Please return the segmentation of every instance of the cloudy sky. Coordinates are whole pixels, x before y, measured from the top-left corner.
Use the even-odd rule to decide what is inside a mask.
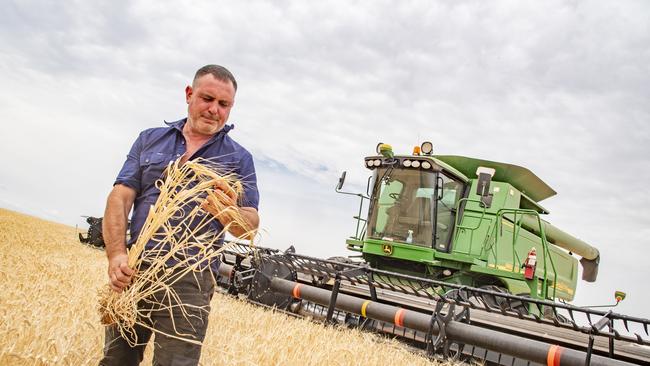
[[[396,151],[406,153],[426,139],[433,142],[437,153],[470,156],[527,166],[559,193],[541,203],[551,211],[548,221],[599,248],[602,256],[599,281],[594,284],[579,283],[576,305],[611,303],[616,288],[629,293],[617,311],[650,318],[646,280],[650,274],[650,54],[650,4],[646,1],[318,1],[175,2],[113,1],[4,1],[0,18],[0,109],[3,115],[0,139],[0,206],[71,225],[84,224],[80,215],[102,215],[105,198],[130,146],[140,130],[184,117],[186,110],[183,91],[197,68],[210,62],[225,65],[237,76],[240,87],[230,121],[237,127],[231,134],[255,155],[262,198],[260,210],[263,230],[261,245],[284,248],[294,244],[301,253],[320,256],[345,254],[345,238],[353,233],[356,198],[336,194],[333,189],[342,170],[348,171],[347,191],[363,191],[368,174],[361,163],[379,141],[391,143]]]

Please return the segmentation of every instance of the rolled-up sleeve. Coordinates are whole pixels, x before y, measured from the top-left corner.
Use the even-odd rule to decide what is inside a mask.
[[[258,191],[256,174],[253,159],[250,153],[246,152],[240,161],[239,171],[242,184],[244,189],[244,193],[241,205],[243,207],[252,207],[258,210],[259,202],[259,193]]]
[[[130,151],[127,156],[126,160],[113,185],[122,184],[135,190],[139,195],[141,191],[141,176],[142,172],[140,164],[140,157],[143,147],[143,132],[138,137],[132,146]]]

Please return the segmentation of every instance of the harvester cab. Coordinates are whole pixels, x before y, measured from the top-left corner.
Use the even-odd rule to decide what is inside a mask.
[[[360,253],[365,261],[375,268],[462,285],[512,293],[537,299],[570,301],[574,298],[577,282],[578,260],[574,255],[580,256],[583,267],[583,280],[592,281],[596,279],[599,253],[596,248],[560,230],[541,218],[549,212],[538,202],[557,193],[528,169],[515,165],[459,156],[433,155],[433,144],[426,142],[416,147],[411,155],[395,155],[390,145],[378,144],[375,155],[364,158],[365,167],[373,171],[366,194],[357,194],[361,199],[355,235],[347,240],[347,249]],[[367,216],[363,216],[363,205],[366,198],[369,202]],[[340,194],[345,179],[343,174],[336,189]]]

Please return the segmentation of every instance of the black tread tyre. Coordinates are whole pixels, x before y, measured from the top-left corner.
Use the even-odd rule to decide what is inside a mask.
[[[511,310],[516,312],[521,315],[527,315],[529,312],[527,307],[521,300],[511,299],[506,297],[502,297],[488,294],[481,294],[480,298],[485,305],[491,308],[501,310]],[[508,290],[502,287],[494,285],[486,285],[479,288],[490,291],[495,293],[504,294],[511,294]]]

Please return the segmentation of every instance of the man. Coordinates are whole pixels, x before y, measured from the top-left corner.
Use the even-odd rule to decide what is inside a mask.
[[[241,206],[237,205],[237,200],[226,187],[214,187],[223,191],[229,196],[229,210],[237,210],[248,224],[243,227],[231,224],[229,231],[238,237],[258,227],[259,219],[257,210],[259,198],[252,155],[227,135],[234,126],[226,124],[234,101],[237,85],[235,78],[226,68],[216,65],[207,65],[197,71],[191,86],[187,86],[185,90],[188,113],[187,118],[170,124],[166,127],[154,128],[143,131],[133,145],[108,197],[104,217],[103,230],[106,246],[110,287],[119,293],[130,284],[134,271],[128,267],[126,235],[128,214],[133,206],[130,230],[132,244],[137,238],[149,211],[149,206],[155,203],[159,193],[155,183],[161,176],[169,161],[180,158],[182,163],[197,157],[209,158],[239,176],[244,186],[244,193]],[[171,318],[168,311],[152,312],[149,321],[149,326],[157,330],[154,352],[154,365],[198,365],[201,347],[194,344],[163,335],[179,333],[190,334],[192,339],[202,342],[205,335],[209,305],[214,287],[209,267],[201,273],[174,284],[174,288],[184,302],[197,306],[198,312],[190,317],[191,324],[187,321],[187,317]],[[121,338],[114,324],[106,329],[104,357],[100,365],[136,365],[141,362],[145,346],[152,334],[151,330],[141,327],[136,328],[139,346],[131,347]],[[229,215],[219,215],[210,229],[218,233],[230,222]]]

